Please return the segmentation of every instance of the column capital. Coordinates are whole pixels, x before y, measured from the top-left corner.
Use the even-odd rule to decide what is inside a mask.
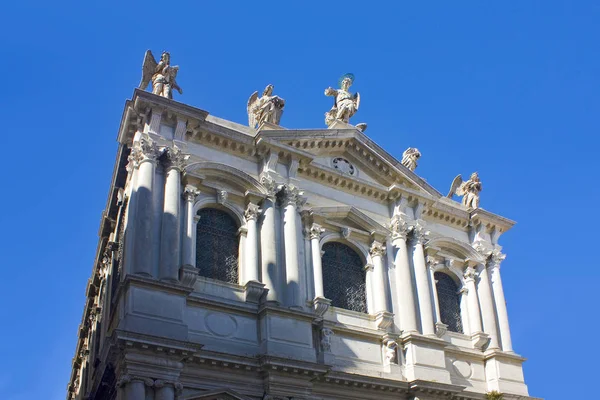
[[[428,241],[430,232],[426,229],[425,223],[422,221],[417,221],[417,223],[411,227],[411,231],[413,239],[414,239],[417,244],[424,244]]]
[[[507,256],[499,251],[500,250],[495,249],[490,252],[490,253],[488,261],[488,268],[493,269],[499,269],[501,263],[506,257]]]
[[[410,230],[410,227],[406,220],[400,215],[397,214],[392,217],[390,224],[390,229],[392,233],[392,240],[400,239],[405,241]]]
[[[244,214],[246,221],[252,220],[256,221],[258,217],[262,210],[260,209],[258,205],[250,202],[247,206],[245,211]]]
[[[183,195],[184,199],[188,202],[193,202],[200,193],[198,189],[193,186],[189,185],[187,185],[184,190]]]
[[[444,260],[438,257],[432,256],[426,256],[426,263],[428,268],[434,270],[435,270],[437,265],[444,264]]]
[[[476,269],[471,266],[468,266],[465,270],[464,274],[463,275],[466,283],[471,282],[475,282],[475,279],[477,275]]]
[[[285,205],[292,205],[296,208],[302,207],[306,202],[306,198],[304,198],[304,192],[302,191],[296,186],[292,184],[282,186],[282,191],[283,195],[282,200]]]
[[[133,168],[138,168],[140,164],[147,161],[151,162],[155,162],[160,155],[160,153],[155,141],[147,135],[142,135],[139,140],[134,143],[132,148],[131,153],[128,158],[129,162]],[[128,163],[128,169],[132,169],[131,168]]]
[[[117,381],[116,386],[118,387],[122,387],[126,385],[127,383],[131,382],[132,378],[130,375],[126,374],[124,375],[122,375]]]
[[[321,225],[314,223],[310,226],[309,231],[310,240],[311,239],[320,239],[321,234],[326,231],[325,230]]]
[[[175,169],[181,172],[186,164],[191,155],[185,154],[178,146],[174,145],[173,147],[165,147],[163,151],[164,159],[163,159],[166,170]]]
[[[274,201],[277,193],[281,189],[273,177],[268,173],[260,173],[259,180],[260,184],[266,189],[267,193],[267,198],[272,201]]]
[[[374,240],[371,245],[369,252],[372,257],[378,257],[376,256],[382,257],[386,252],[386,248],[384,244],[378,241]]]

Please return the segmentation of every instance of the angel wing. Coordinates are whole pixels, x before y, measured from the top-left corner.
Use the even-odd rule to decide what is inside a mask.
[[[356,110],[358,110],[360,105],[360,94],[357,92],[354,97],[355,97]]]
[[[256,91],[249,97],[247,105],[247,109],[249,125],[251,128],[255,128],[256,124],[257,124],[256,117],[252,109],[256,103],[258,99],[258,91]]]
[[[144,59],[142,67],[142,78],[138,88],[145,90],[150,82],[155,71],[156,67],[158,64],[155,59],[151,51],[152,50],[147,50]]]
[[[451,197],[455,194],[461,196],[464,194],[462,190],[462,186],[463,182],[461,175],[460,174],[456,176],[452,182],[450,190],[447,196],[447,198],[453,198]]]

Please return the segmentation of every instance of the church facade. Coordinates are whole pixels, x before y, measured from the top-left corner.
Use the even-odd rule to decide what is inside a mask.
[[[478,180],[469,180],[475,192],[462,184],[462,195],[470,201],[466,206],[443,195],[415,174],[416,162],[398,162],[363,133],[366,126],[350,126],[340,99],[329,114],[328,129],[286,130],[268,118],[272,104],[281,108],[283,103],[262,104],[257,95],[249,103],[250,127],[230,122],[170,98],[137,89],[126,104],[118,134],[119,145],[111,186],[99,233],[99,243],[79,332],[67,399],[171,400],[178,399],[485,399],[488,392],[498,391],[507,399],[529,399],[522,369],[523,358],[513,351],[500,271],[503,255],[498,240],[515,222],[478,207]]]

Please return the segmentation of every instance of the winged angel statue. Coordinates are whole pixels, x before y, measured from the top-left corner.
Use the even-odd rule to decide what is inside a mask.
[[[325,95],[334,97],[334,103],[332,107],[325,115],[325,121],[328,128],[337,120],[345,123],[349,123],[349,119],[354,115],[359,108],[360,104],[360,95],[358,92],[354,95],[349,92],[350,87],[354,81],[354,74],[348,73],[339,78],[339,89],[334,89],[330,87],[325,90]],[[363,132],[366,128],[366,124],[362,123],[356,126]]]
[[[462,197],[462,204],[467,207],[474,209],[479,208],[479,194],[482,190],[482,185],[477,172],[474,172],[467,181],[463,181],[460,174],[455,177],[452,183],[449,194],[446,196],[450,198],[455,194]]]
[[[170,66],[170,53],[166,52],[166,51],[162,53],[160,61],[157,63],[151,51],[152,50],[146,50],[142,68],[142,78],[139,87],[140,89],[145,90],[150,82],[152,82],[152,93],[156,94],[160,96],[172,99],[172,90],[175,89],[182,95],[182,90],[176,82],[176,77],[180,66]]]
[[[268,122],[279,125],[285,104],[285,100],[276,95],[272,95],[274,86],[270,84],[265,89],[261,97],[258,97],[258,91],[255,91],[248,100],[247,109],[250,127],[255,128],[264,122]]]

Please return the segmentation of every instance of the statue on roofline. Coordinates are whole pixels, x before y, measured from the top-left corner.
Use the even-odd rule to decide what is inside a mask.
[[[413,171],[416,169],[417,165],[417,160],[420,158],[421,154],[417,148],[413,148],[409,147],[403,152],[403,156],[401,162],[401,164],[408,168],[409,170]]]
[[[268,122],[279,125],[285,104],[285,100],[276,95],[272,95],[274,87],[271,83],[264,90],[262,96],[258,98],[258,91],[255,91],[250,97],[247,104],[247,110],[250,127],[255,128],[264,122]]]
[[[449,194],[446,197],[451,198],[455,194],[462,197],[462,204],[468,208],[474,209],[479,208],[479,202],[480,198],[479,194],[482,190],[482,185],[477,172],[474,172],[467,181],[463,181],[461,175],[456,176],[452,183]]]
[[[329,88],[325,89],[325,95],[334,97],[334,103],[332,107],[325,115],[325,123],[329,128],[336,121],[340,121],[349,124],[349,120],[356,112],[359,108],[360,104],[360,93],[352,94],[348,91],[354,80],[354,74],[348,73],[341,77],[338,83],[340,88],[338,89]],[[362,131],[366,130],[367,125],[365,123],[362,123],[355,126]]]
[[[175,89],[182,95],[182,90],[176,82],[176,77],[180,66],[170,66],[170,53],[166,52],[166,51],[162,53],[160,61],[156,62],[151,50],[147,50],[144,59],[142,67],[142,78],[139,87],[140,89],[145,90],[149,83],[152,82],[152,93],[167,98],[172,99],[172,90]]]

